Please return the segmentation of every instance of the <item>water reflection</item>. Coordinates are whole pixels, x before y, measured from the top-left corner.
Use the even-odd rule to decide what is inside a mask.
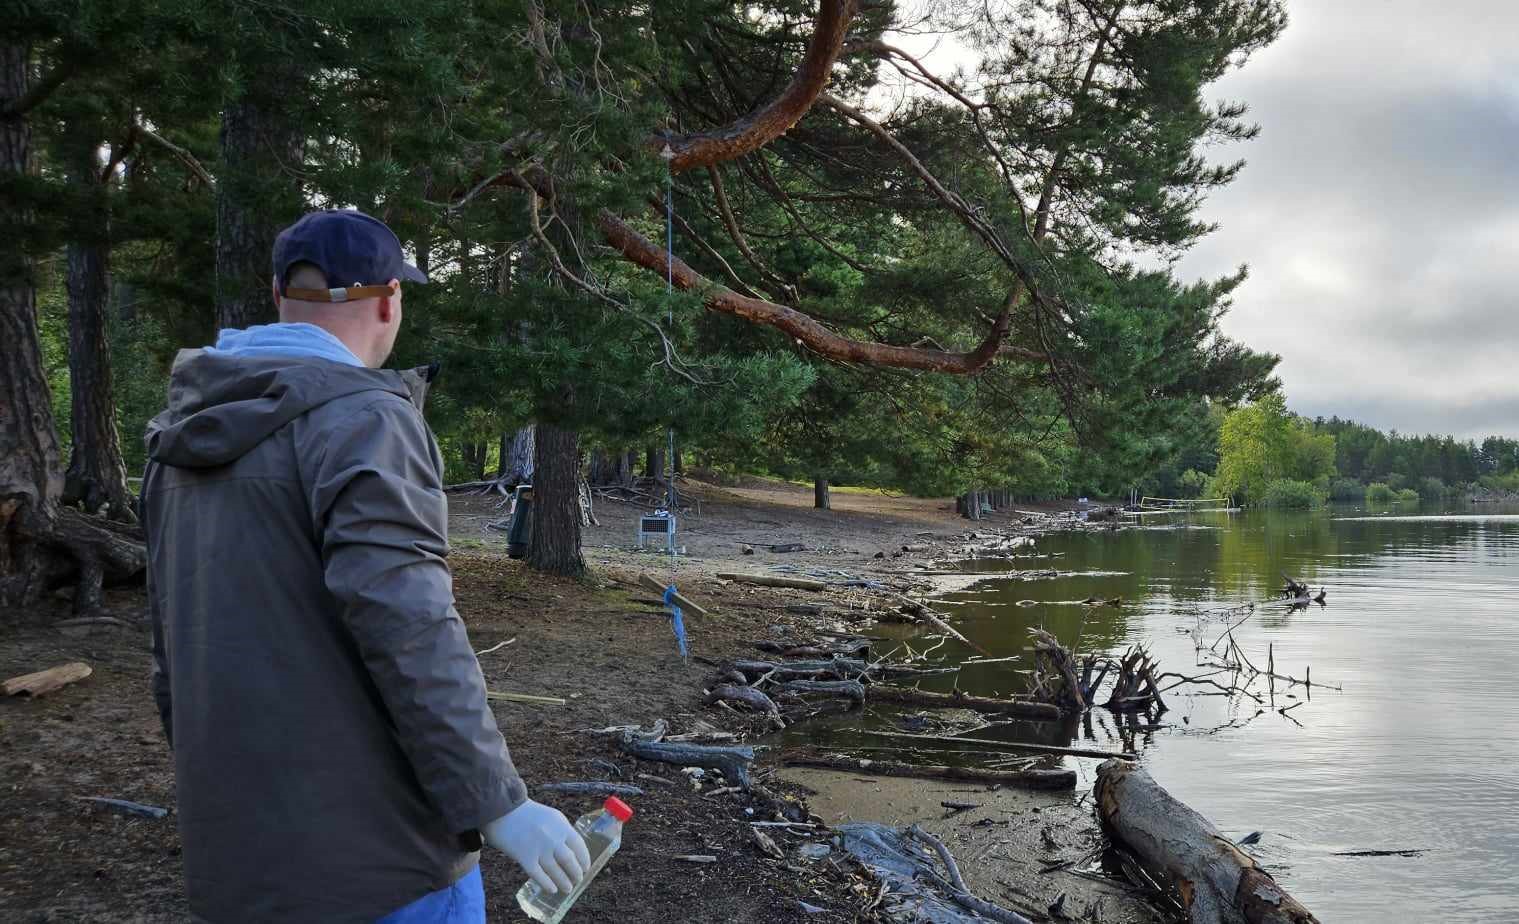
[[[1519,854],[1519,690],[1513,679],[1519,656],[1519,508],[1476,515],[1380,516],[1362,512],[1194,517],[1185,527],[1045,537],[1025,555],[966,565],[979,572],[1056,570],[1056,576],[993,578],[946,595],[942,601],[960,629],[991,657],[1015,660],[966,665],[956,677],[925,678],[922,688],[996,695],[1023,691],[1032,662],[1027,629],[1041,626],[1077,650],[1119,655],[1134,643],[1148,644],[1164,670],[1198,674],[1195,635],[1210,644],[1223,629],[1205,615],[1246,601],[1257,604],[1253,615],[1233,633],[1242,650],[1262,667],[1270,646],[1278,672],[1343,686],[1341,691],[1259,684],[1262,703],[1199,686],[1167,692],[1168,713],[1117,716],[1100,708],[1072,723],[1004,723],[976,731],[975,737],[1136,751],[1161,782],[1233,836],[1263,832],[1252,852],[1287,876],[1292,892],[1325,921],[1470,921],[1515,920],[1519,888],[1504,871]],[[1293,607],[1279,596],[1284,573],[1327,593],[1327,606]],[[1077,766],[1085,790],[1093,777],[1094,761],[1050,757],[1044,765]],[[853,718],[831,733],[837,744],[881,746],[851,732]],[[934,654],[958,661],[973,654],[950,644]],[[1405,856],[1346,856],[1384,850],[1423,851]],[[873,711],[865,721],[879,727],[898,717]],[[986,755],[965,753],[952,760],[986,761]],[[1093,598],[1120,605],[1081,605]],[[829,737],[827,729],[797,734]],[[882,625],[881,634],[907,631]]]
[[[1499,871],[1519,854],[1519,754],[1519,687],[1512,680],[1519,644],[1515,602],[1519,597],[1519,510],[1475,515],[1377,516],[1359,512],[1197,517],[1190,528],[1071,535],[1041,539],[1034,558],[1013,559],[1012,568],[1058,568],[1058,578],[989,581],[946,596],[961,631],[994,656],[1019,656],[1021,661],[968,666],[957,677],[960,689],[989,695],[1024,689],[1029,626],[1044,627],[1070,646],[1117,655],[1134,643],[1148,643],[1165,669],[1195,673],[1198,613],[1253,601],[1257,612],[1234,633],[1243,651],[1263,664],[1269,644],[1280,672],[1343,685],[1342,693],[1276,685],[1263,703],[1198,687],[1170,691],[1166,715],[1116,716],[1099,708],[1074,727],[1031,729],[1005,727],[976,733],[1054,742],[1067,738],[1140,753],[1157,778],[1236,837],[1262,830],[1258,856],[1289,876],[1292,892],[1325,920],[1370,920],[1394,911],[1398,920],[1513,921],[1519,888]],[[1327,606],[1294,607],[1279,596],[1284,574],[1328,591]],[[1343,856],[1370,850],[1422,850],[1413,856]],[[1007,571],[1009,562],[974,563],[975,569]],[[1122,605],[1079,605],[1093,597]]]

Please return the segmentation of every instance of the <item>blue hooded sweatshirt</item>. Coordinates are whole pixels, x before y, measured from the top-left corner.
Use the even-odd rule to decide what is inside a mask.
[[[222,329],[214,347],[206,348],[207,352],[252,357],[280,356],[285,357],[314,357],[355,366],[364,366],[363,362],[344,345],[336,336],[313,324],[298,322],[250,326],[245,329]]]

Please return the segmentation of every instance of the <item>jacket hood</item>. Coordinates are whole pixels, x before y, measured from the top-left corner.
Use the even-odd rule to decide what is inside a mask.
[[[248,356],[196,349],[179,352],[170,376],[168,408],[147,424],[146,443],[150,459],[179,468],[213,468],[234,462],[285,425],[322,404],[360,392],[373,391],[392,393],[414,403],[420,412],[428,375],[420,370],[404,372],[366,368],[312,357]]]

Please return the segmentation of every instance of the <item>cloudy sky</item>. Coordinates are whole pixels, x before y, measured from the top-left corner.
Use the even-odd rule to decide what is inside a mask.
[[[1222,152],[1246,158],[1248,165],[1234,185],[1214,195],[1203,214],[1222,226],[1180,264],[1183,276],[1217,275],[1243,262],[1252,270],[1224,327],[1231,336],[1284,357],[1280,370],[1291,409],[1310,416],[1335,414],[1406,432],[1519,435],[1519,205],[1519,3],[1492,0],[1286,0],[1291,22],[1282,39],[1210,90],[1210,97],[1245,100],[1263,131],[1258,139]]]

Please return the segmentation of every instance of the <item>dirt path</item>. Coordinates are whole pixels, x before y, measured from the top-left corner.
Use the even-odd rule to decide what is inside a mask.
[[[480,658],[490,689],[567,698],[565,707],[492,703],[528,785],[617,777],[645,788],[622,850],[576,910],[576,920],[651,924],[673,920],[724,922],[855,921],[873,892],[838,858],[808,860],[796,851],[807,839],[777,834],[785,859],[763,857],[750,838],[750,821],[766,819],[771,809],[740,794],[710,795],[710,780],[698,791],[677,767],[636,762],[588,730],[667,719],[675,733],[709,725],[743,731],[749,724],[735,713],[703,707],[701,696],[710,667],[680,660],[664,613],[639,602],[653,595],[635,585],[638,572],[669,570],[665,557],[629,549],[639,507],[602,502],[585,546],[598,578],[587,582],[548,581],[504,556],[505,534],[483,528],[498,513],[488,498],[453,499],[456,595],[477,650],[515,640]],[[80,800],[84,796],[108,796],[168,807],[174,804],[172,769],[148,692],[147,631],[100,626],[67,634],[47,624],[67,614],[61,599],[31,615],[31,624],[0,639],[0,678],[75,659],[92,664],[94,676],[42,699],[0,700],[0,921],[183,921],[178,838],[172,817],[159,820],[129,816]],[[810,493],[789,487],[697,490],[703,511],[683,519],[677,581],[715,615],[689,618],[693,654],[712,659],[752,655],[757,638],[810,634],[810,619],[784,610],[806,593],[748,588],[711,579],[718,570],[829,569],[881,579],[955,544],[967,525],[945,503],[837,493],[833,513],[810,510]],[[767,777],[769,786],[792,799],[812,788],[829,816],[857,810],[848,781],[788,772]],[[488,850],[482,860],[491,922],[520,920],[512,896],[521,879],[508,861]],[[110,604],[124,618],[145,620],[142,593],[114,593]],[[543,797],[573,816],[596,805],[592,798]],[[807,551],[777,555],[759,544],[802,543]],[[677,856],[714,855],[716,864],[693,864]],[[1026,811],[1006,802],[998,821]],[[757,545],[754,556],[740,553],[743,543]],[[1070,843],[1091,840],[1083,830]]]

